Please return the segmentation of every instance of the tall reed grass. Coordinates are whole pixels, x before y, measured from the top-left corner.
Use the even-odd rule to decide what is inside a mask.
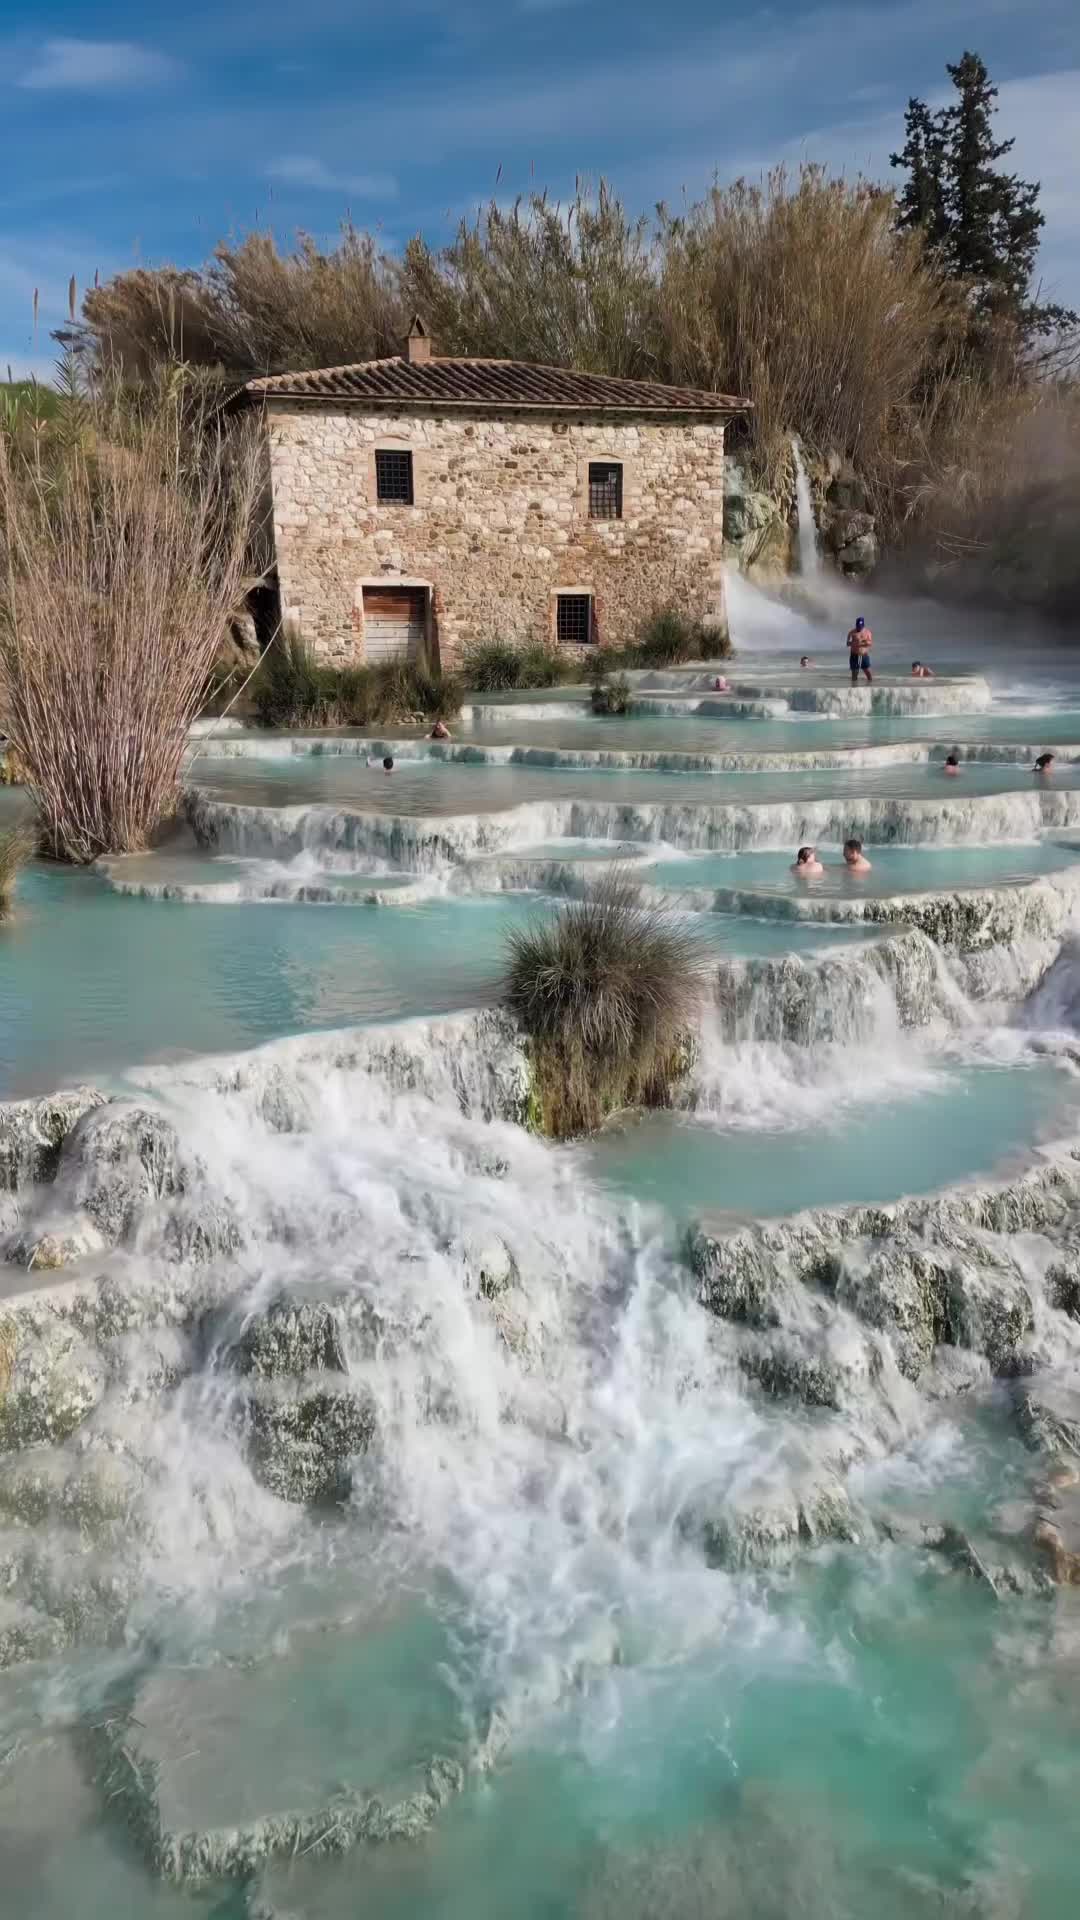
[[[142,848],[175,801],[186,738],[243,584],[261,476],[258,442],[250,425],[226,429],[176,368],[133,397],[108,381],[84,394],[77,429],[30,453],[20,442],[0,435],[0,708],[39,818],[43,847],[56,857],[79,863]]]

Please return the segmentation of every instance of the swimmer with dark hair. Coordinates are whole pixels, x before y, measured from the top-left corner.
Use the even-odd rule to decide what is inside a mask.
[[[849,872],[862,873],[871,871],[871,863],[864,857],[862,840],[856,838],[850,838],[844,843],[843,852],[845,867]]]
[[[791,866],[791,872],[797,877],[802,878],[821,877],[825,870],[818,859],[815,847],[804,845],[798,849],[795,863]]]

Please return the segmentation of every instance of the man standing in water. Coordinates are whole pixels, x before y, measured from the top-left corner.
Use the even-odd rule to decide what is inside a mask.
[[[857,684],[860,668],[868,684],[873,682],[870,661],[870,650],[872,646],[872,634],[863,617],[859,615],[847,637],[852,686]]]

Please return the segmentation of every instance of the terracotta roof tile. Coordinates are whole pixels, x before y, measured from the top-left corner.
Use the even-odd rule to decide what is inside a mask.
[[[748,409],[750,402],[729,395],[504,360],[473,358],[437,358],[415,363],[398,356],[335,368],[252,379],[235,395],[232,404],[242,406],[264,398],[361,402],[371,406],[416,405],[461,408],[672,413],[727,415]]]

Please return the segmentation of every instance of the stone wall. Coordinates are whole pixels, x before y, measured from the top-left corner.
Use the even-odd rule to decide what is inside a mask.
[[[269,406],[274,525],[283,610],[321,658],[338,663],[363,659],[362,585],[403,583],[430,586],[434,630],[444,663],[453,663],[469,641],[497,636],[520,644],[553,639],[555,590],[593,593],[599,638],[604,645],[630,640],[651,611],[671,605],[723,624],[723,423],[575,420],[371,414],[324,405],[302,407],[281,402]],[[375,448],[407,448],[413,452],[414,506],[377,504],[375,494]],[[623,462],[623,518],[601,522],[588,517],[587,478],[590,459]]]

